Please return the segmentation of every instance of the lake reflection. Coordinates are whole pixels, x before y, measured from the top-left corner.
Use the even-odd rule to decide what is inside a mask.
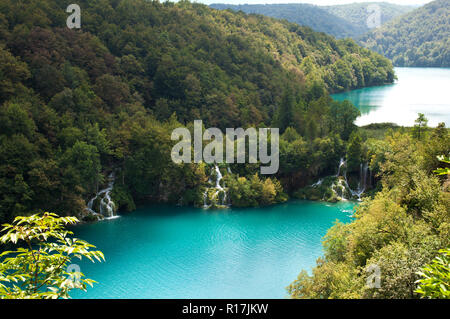
[[[391,122],[404,126],[413,126],[418,113],[424,113],[429,120],[429,126],[435,126],[440,122],[444,122],[448,128],[450,124],[450,68],[395,68],[398,79],[394,84],[360,89],[332,95],[333,98],[341,101],[347,99],[360,109],[362,115],[357,119],[356,124],[360,126],[366,125],[372,123]]]

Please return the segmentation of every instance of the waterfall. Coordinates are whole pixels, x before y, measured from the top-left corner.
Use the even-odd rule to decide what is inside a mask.
[[[213,205],[211,204],[208,205],[208,201],[215,201],[221,206],[227,206],[227,192],[225,187],[222,187],[220,183],[223,178],[222,173],[216,163],[214,166],[214,170],[212,170],[216,173],[216,177],[215,186],[213,187],[208,187],[203,194],[203,207],[205,208],[209,208]],[[224,198],[220,199],[220,195],[221,191],[223,193],[223,197]],[[210,176],[208,182],[212,184],[212,180]],[[211,190],[215,190],[213,194]],[[211,197],[209,194],[212,193]]]
[[[338,167],[338,171],[336,175],[335,175],[336,177],[340,176],[340,171],[342,166],[346,164],[346,162],[343,157],[342,159],[341,157],[340,162]]]
[[[357,191],[355,192],[359,199],[360,199],[361,195],[365,192],[367,184],[367,176],[368,168],[368,164],[367,162],[363,164],[362,162],[360,165],[360,180],[359,182]]]
[[[367,184],[368,162],[360,164],[359,180],[357,189],[353,190],[349,185],[347,177],[347,169],[343,173],[344,181],[339,180],[337,184],[336,183],[332,185],[332,190],[336,193],[334,188],[340,186],[344,187],[348,189],[352,197],[357,197],[360,201],[362,195],[366,189]],[[335,177],[339,177],[341,174],[341,168],[346,165],[346,161],[342,157],[338,167],[338,171]],[[344,199],[346,197],[340,196]]]
[[[342,159],[341,157],[340,162],[338,166],[338,169],[337,174],[333,177],[339,177],[340,175],[341,167],[345,165],[346,163],[346,162],[343,157]],[[323,178],[320,178],[318,181],[310,185],[311,187],[315,187],[320,186],[323,182]]]
[[[322,177],[321,179],[320,179],[316,182],[311,185],[311,187],[316,187],[321,185],[323,181]]]
[[[207,205],[208,191],[208,187],[203,194],[203,208],[207,208],[206,209],[210,207]]]
[[[334,180],[330,187],[331,191],[339,198],[344,201],[347,200],[346,196],[346,192],[348,192],[348,199],[355,198],[361,201],[361,196],[365,191],[368,185],[367,180],[369,176],[369,184],[371,171],[369,170],[369,166],[367,162],[363,164],[363,163],[360,164],[358,185],[356,190],[353,190],[349,185],[347,175],[347,169],[346,167],[347,163],[345,159],[341,157],[338,167],[337,174],[333,176]],[[323,177],[316,182],[310,185],[310,187],[319,187],[324,181]],[[327,186],[328,184],[328,178],[327,180]]]
[[[222,186],[220,185],[220,181],[221,181],[223,177],[218,166],[215,163],[215,167],[216,177],[217,175],[216,180],[216,189],[221,190],[223,190]]]
[[[349,185],[347,180],[347,176],[345,173],[345,181],[346,185],[353,197],[357,197],[359,201],[360,199],[361,201],[361,195],[365,192],[367,184],[368,163],[366,162],[365,164],[361,163],[360,166],[360,170],[359,177],[360,179],[358,183],[358,187],[356,190],[352,190]]]
[[[345,159],[341,157],[338,167],[337,174],[333,176],[337,179],[332,183],[330,187],[331,191],[335,194],[337,198],[339,198],[344,201],[347,200],[345,196],[346,189],[349,188],[346,181],[346,170],[344,174],[345,176],[345,180],[340,179],[339,177],[341,174],[341,169],[346,163]],[[320,186],[324,181],[323,177],[322,179],[321,177],[318,181],[310,185],[310,187],[315,187],[313,188]],[[324,199],[325,194],[324,194],[322,199]]]
[[[361,184],[364,190],[365,191],[367,187],[367,178],[369,167],[368,168],[368,163],[366,163],[368,162],[364,163],[363,170],[363,179]]]
[[[356,190],[351,189],[351,187],[350,187],[347,179],[347,175],[346,173],[344,177],[345,185],[348,189],[353,197],[358,197],[358,201],[359,199],[360,201],[363,190],[361,193],[360,189],[359,184],[358,182],[358,189]]]
[[[110,218],[119,217],[114,215],[115,211],[115,205],[111,198],[111,192],[113,188],[115,179],[114,173],[111,173],[108,177],[108,184],[106,188],[101,190],[88,202],[86,210],[95,215],[98,215]],[[99,198],[101,198],[99,205],[100,213],[96,212],[93,208],[95,201]]]
[[[348,187],[347,188],[347,184],[345,180],[337,178],[337,182],[332,183],[331,188],[332,192],[343,201],[346,201],[347,199],[345,196],[345,192]]]

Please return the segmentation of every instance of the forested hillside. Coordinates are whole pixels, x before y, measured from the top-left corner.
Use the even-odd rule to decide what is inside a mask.
[[[353,3],[340,5],[324,6],[320,8],[355,25],[362,26],[365,28],[364,33],[370,30],[367,24],[370,15],[375,14],[374,7],[378,7],[380,11],[380,23],[384,24],[399,16],[400,16],[415,9],[417,6],[400,5],[384,2],[366,2],[362,3]]]
[[[280,19],[285,19],[296,24],[309,27],[316,31],[324,32],[337,38],[356,37],[365,33],[367,29],[364,24],[355,24],[350,22],[343,18],[328,12],[321,7],[309,4],[293,4],[244,4],[240,5],[222,4],[211,4],[210,7],[221,10],[228,9],[250,13],[260,14]]]
[[[394,75],[391,63],[381,56],[357,45],[352,40],[338,40],[294,24],[265,17],[211,9],[204,5],[185,2],[163,3],[140,0],[78,1],[82,10],[81,30],[66,28],[68,2],[53,0],[16,1],[5,0],[0,3],[0,172],[0,220],[9,220],[14,216],[45,210],[70,215],[78,215],[83,212],[87,202],[107,181],[107,177],[112,171],[117,174],[112,196],[118,209],[132,210],[139,201],[163,201],[191,204],[200,204],[211,168],[204,165],[177,165],[170,161],[171,131],[184,124],[191,128],[193,119],[202,119],[206,127],[244,127],[255,125],[280,127],[282,134],[288,126],[295,130],[284,137],[281,168],[278,176],[268,179],[251,178],[258,169],[253,165],[241,165],[232,168],[243,177],[230,182],[236,190],[245,189],[245,195],[239,203],[272,203],[283,199],[279,178],[285,190],[302,185],[321,172],[332,172],[345,150],[345,144],[355,127],[353,123],[359,112],[350,104],[333,102],[327,92],[392,82]]]
[[[367,22],[369,16],[373,11],[368,10],[370,5],[376,4],[380,10],[380,22],[383,24],[400,15],[412,10],[415,7],[409,6],[404,6],[387,3],[377,2],[368,2],[366,3],[356,3],[343,5],[323,6],[319,6],[308,4],[295,3],[283,4],[256,4],[252,5],[246,4],[241,5],[219,4],[210,4],[211,7],[222,10],[227,9],[249,13],[261,14],[280,19],[285,19],[291,22],[310,27],[316,31],[324,32],[338,38],[344,38],[349,37],[354,39],[358,38],[370,30]]]
[[[450,0],[436,0],[388,23],[364,36],[361,41],[363,45],[382,54],[391,59],[396,66],[437,67],[450,67]]]

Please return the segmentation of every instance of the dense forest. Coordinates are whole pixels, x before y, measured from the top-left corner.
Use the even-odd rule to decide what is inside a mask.
[[[343,38],[350,37],[354,38],[365,33],[367,29],[364,24],[357,25],[350,22],[329,12],[318,6],[309,4],[244,4],[240,5],[222,4],[211,4],[210,7],[221,10],[228,9],[235,11],[241,11],[248,13],[261,14],[279,19],[283,19],[303,26],[307,26],[311,28],[315,31],[324,32],[338,38]]]
[[[450,186],[448,178],[448,169],[440,176],[436,176],[435,167],[447,165],[436,160],[436,153],[448,154],[450,142],[448,131],[442,123],[437,128],[426,130],[418,124],[425,118],[421,118],[413,129],[406,131],[388,129],[385,138],[367,138],[363,145],[364,153],[370,160],[370,166],[376,173],[380,181],[377,191],[357,206],[354,221],[348,224],[336,223],[328,232],[323,241],[325,256],[319,259],[311,275],[302,270],[297,280],[287,288],[293,298],[417,298],[421,296],[429,297],[450,298],[448,249],[450,242]],[[374,273],[374,266],[381,275],[378,287],[367,285],[367,278]],[[428,289],[417,289],[418,279],[429,284]],[[427,266],[428,273],[421,275],[422,268],[434,263],[435,267]]]
[[[357,25],[365,27],[364,33],[368,32],[369,30],[367,23],[371,15],[375,13],[373,9],[375,4],[380,10],[380,23],[384,24],[410,11],[414,10],[417,6],[407,5],[400,5],[384,2],[364,2],[362,3],[353,3],[338,5],[325,6],[321,7],[329,13],[346,20],[354,25]],[[362,34],[357,35],[361,36]]]
[[[382,26],[362,37],[361,44],[368,48],[376,51],[391,59],[396,66],[435,67],[450,67],[450,0],[435,0]]]
[[[278,175],[270,178],[258,177],[256,164],[235,164],[232,176],[228,176],[232,205],[268,204],[286,199],[286,193],[309,182],[315,176],[332,172],[346,151],[345,145],[355,127],[353,122],[359,113],[351,104],[334,102],[327,93],[392,82],[395,77],[391,63],[381,56],[357,45],[351,40],[339,40],[298,25],[261,16],[215,10],[203,5],[182,1],[177,3],[137,0],[113,0],[79,1],[82,11],[82,26],[79,30],[66,28],[67,3],[54,0],[25,1],[5,0],[0,4],[0,122],[0,221],[34,212],[49,211],[82,217],[87,202],[107,181],[111,173],[115,173],[116,181],[112,195],[117,209],[133,210],[138,202],[159,201],[200,205],[212,168],[202,164],[177,165],[170,161],[171,133],[174,128],[185,125],[191,129],[193,119],[202,119],[205,126],[228,127],[270,126],[279,127],[282,133],[281,168]]]
[[[240,5],[222,4],[218,3],[209,5],[217,9],[230,9],[236,11],[241,11],[248,13],[262,14],[268,16],[280,19],[284,19],[297,24],[309,27],[316,31],[324,32],[337,38],[344,38],[348,37],[357,39],[370,30],[367,22],[369,15],[373,13],[367,9],[372,3],[356,3],[343,5],[321,6],[300,3],[278,4],[244,4]],[[414,7],[377,2],[376,4],[380,9],[380,19],[381,25],[400,15],[412,10]]]

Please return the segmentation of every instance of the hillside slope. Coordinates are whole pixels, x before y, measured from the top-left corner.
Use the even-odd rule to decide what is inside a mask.
[[[246,4],[240,5],[218,4],[211,4],[210,7],[221,10],[228,9],[235,11],[242,11],[246,13],[251,13],[260,14],[280,19],[285,19],[296,24],[309,27],[316,31],[324,32],[337,38],[355,37],[361,35],[368,30],[362,25],[357,25],[335,15],[330,13],[318,6],[309,4],[260,4],[250,5]]]
[[[0,168],[0,221],[9,220],[13,217],[43,210],[75,215],[84,211],[86,204],[108,180],[112,172],[117,175],[112,196],[118,209],[132,210],[138,202],[159,201],[201,205],[210,172],[202,165],[177,165],[171,161],[171,134],[174,128],[192,125],[193,120],[202,119],[205,127],[247,127],[252,126],[279,127],[282,132],[291,125],[309,142],[301,142],[302,148],[286,147],[297,153],[284,157],[295,161],[292,165],[284,163],[280,171],[288,175],[292,169],[302,170],[300,181],[304,183],[307,176],[334,169],[343,149],[342,145],[354,128],[353,122],[358,113],[352,105],[332,101],[327,92],[391,82],[395,74],[389,60],[348,40],[338,41],[331,37],[294,24],[269,18],[215,10],[204,5],[185,2],[163,3],[140,0],[81,1],[82,23],[80,30],[66,28],[66,6],[58,0],[38,0],[26,1],[3,0],[0,5]],[[268,200],[262,201],[259,196],[245,202],[270,203],[280,197],[281,184],[274,180]],[[251,167],[240,167],[239,176],[255,175]],[[253,188],[262,186],[262,181],[252,178]],[[235,181],[241,186],[248,189],[249,180]]]
[[[380,10],[380,20],[381,24],[385,24],[395,18],[413,10],[417,7],[413,6],[401,5],[383,2],[365,2],[363,3],[355,3],[339,5],[321,6],[322,9],[357,26],[363,26],[366,32],[370,30],[367,24],[370,15],[375,12],[371,9],[375,6],[378,6]]]
[[[361,40],[361,44],[384,55],[392,60],[396,66],[437,67],[450,67],[450,0],[436,0],[388,23],[364,36]]]
[[[209,6],[221,10],[228,9],[250,13],[260,14],[280,19],[284,19],[297,24],[310,27],[315,31],[324,32],[337,38],[344,38],[348,37],[356,39],[366,33],[370,30],[367,21],[370,11],[367,10],[370,5],[376,4],[380,7],[381,19],[381,23],[385,23],[398,16],[409,11],[413,10],[413,6],[405,6],[376,2],[369,2],[367,3],[358,3],[345,5],[319,6],[308,4],[300,4],[296,3],[284,4],[257,4],[253,5],[245,4],[241,5],[219,4],[220,3],[212,4]]]

